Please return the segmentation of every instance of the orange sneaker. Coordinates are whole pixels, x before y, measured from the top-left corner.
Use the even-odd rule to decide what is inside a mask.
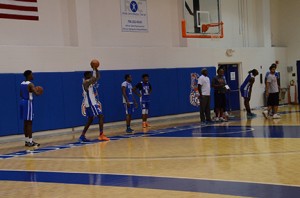
[[[142,123],[143,128],[147,128],[147,123],[145,122]]]
[[[109,141],[110,139],[103,134],[99,136],[98,139],[98,140],[103,141]]]

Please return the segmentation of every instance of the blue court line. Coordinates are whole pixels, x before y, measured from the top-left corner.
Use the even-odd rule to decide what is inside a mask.
[[[157,177],[151,176],[123,175],[102,174],[80,173],[52,172],[28,171],[16,171],[0,170],[0,180],[5,181],[34,182],[64,184],[90,185],[99,186],[124,187],[144,189],[154,189],[163,190],[180,191],[202,193],[218,194],[238,196],[257,197],[270,197],[275,198],[279,197],[298,198],[300,194],[300,186],[293,186],[268,184],[241,182],[230,181],[210,180],[183,178]]]
[[[128,134],[115,136],[111,137],[111,141],[116,141],[129,138],[148,137],[176,137],[180,138],[187,137],[185,138],[200,137],[212,137],[216,138],[220,137],[225,138],[225,137],[230,138],[300,138],[300,134],[299,130],[300,126],[252,126],[220,126],[219,123],[204,126],[200,126],[197,124],[170,128],[155,130],[150,131],[146,133],[140,132],[132,134]],[[27,150],[6,154],[0,155],[0,159],[9,159],[14,157],[30,155],[40,153],[48,152],[58,150],[67,149],[75,147],[98,143],[102,142],[96,139],[88,143],[84,143],[76,142],[63,145],[57,145],[40,148],[33,151],[25,151]],[[283,114],[296,113],[300,112],[300,111],[285,111],[279,113]]]
[[[157,137],[164,138],[162,137],[183,138],[192,138],[199,137],[216,138],[220,137],[225,138],[300,138],[299,126],[252,126],[254,127],[246,126],[221,126],[212,124],[206,126],[192,125],[156,130],[149,131],[148,133],[139,132],[134,134],[128,134],[115,136],[111,137],[111,141],[116,141],[124,139],[132,138],[147,137]],[[0,159],[9,159],[15,157],[23,156],[47,152],[72,148],[82,146],[99,143],[100,141],[96,139],[90,142],[84,143],[76,142],[63,145],[57,145],[40,148],[32,151],[22,150],[24,151],[15,152],[3,155],[0,155]]]
[[[215,126],[211,125],[209,126],[201,127],[193,129],[186,129],[175,131],[155,134],[149,135],[152,137],[168,137],[187,138],[198,137],[231,138],[300,138],[300,126],[255,126],[251,127],[243,126]]]

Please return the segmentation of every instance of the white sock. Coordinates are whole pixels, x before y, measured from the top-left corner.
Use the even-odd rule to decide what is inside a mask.
[[[31,137],[30,139],[29,137],[28,142],[32,143],[32,141],[33,141]]]

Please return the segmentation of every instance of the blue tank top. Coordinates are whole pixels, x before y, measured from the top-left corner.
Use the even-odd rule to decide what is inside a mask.
[[[21,98],[24,100],[33,100],[33,95],[30,91],[29,93],[28,87],[31,82],[29,81],[23,81],[21,84],[20,88]]]
[[[128,99],[128,102],[132,104],[133,104],[133,99],[132,88],[132,84],[126,81],[124,81],[121,86],[126,88],[126,95]],[[123,103],[126,103],[126,100],[123,96]]]
[[[250,79],[254,77],[252,73],[248,74],[248,75],[245,80],[242,84],[240,88],[242,90],[249,90],[251,83],[250,84]]]

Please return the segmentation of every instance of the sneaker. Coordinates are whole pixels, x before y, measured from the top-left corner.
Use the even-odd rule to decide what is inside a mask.
[[[268,114],[268,111],[263,111],[262,113],[267,120],[269,116]]]
[[[276,114],[274,114],[272,118],[275,119],[280,119],[282,117],[280,115]]]
[[[25,141],[25,147],[29,147],[29,143],[31,142]]]
[[[217,118],[216,116],[215,121],[215,122],[219,122],[220,121],[218,116]]]
[[[270,116],[268,117],[272,117],[274,115],[271,111],[268,115]]]
[[[143,128],[147,128],[147,123],[145,122],[143,122],[142,125]]]
[[[222,117],[221,117],[219,118],[220,122],[225,122],[227,120]]]
[[[134,130],[130,128],[127,128],[126,131],[126,133],[133,133]]]
[[[28,142],[28,147],[39,147],[40,145],[40,144],[33,141],[31,142],[32,143]]]
[[[252,113],[247,113],[247,118],[253,118],[257,116],[256,114]]]
[[[88,140],[84,135],[81,135],[78,140],[80,142],[90,142],[89,138]]]
[[[98,139],[98,140],[103,141],[109,141],[110,139],[103,134],[99,136]]]

